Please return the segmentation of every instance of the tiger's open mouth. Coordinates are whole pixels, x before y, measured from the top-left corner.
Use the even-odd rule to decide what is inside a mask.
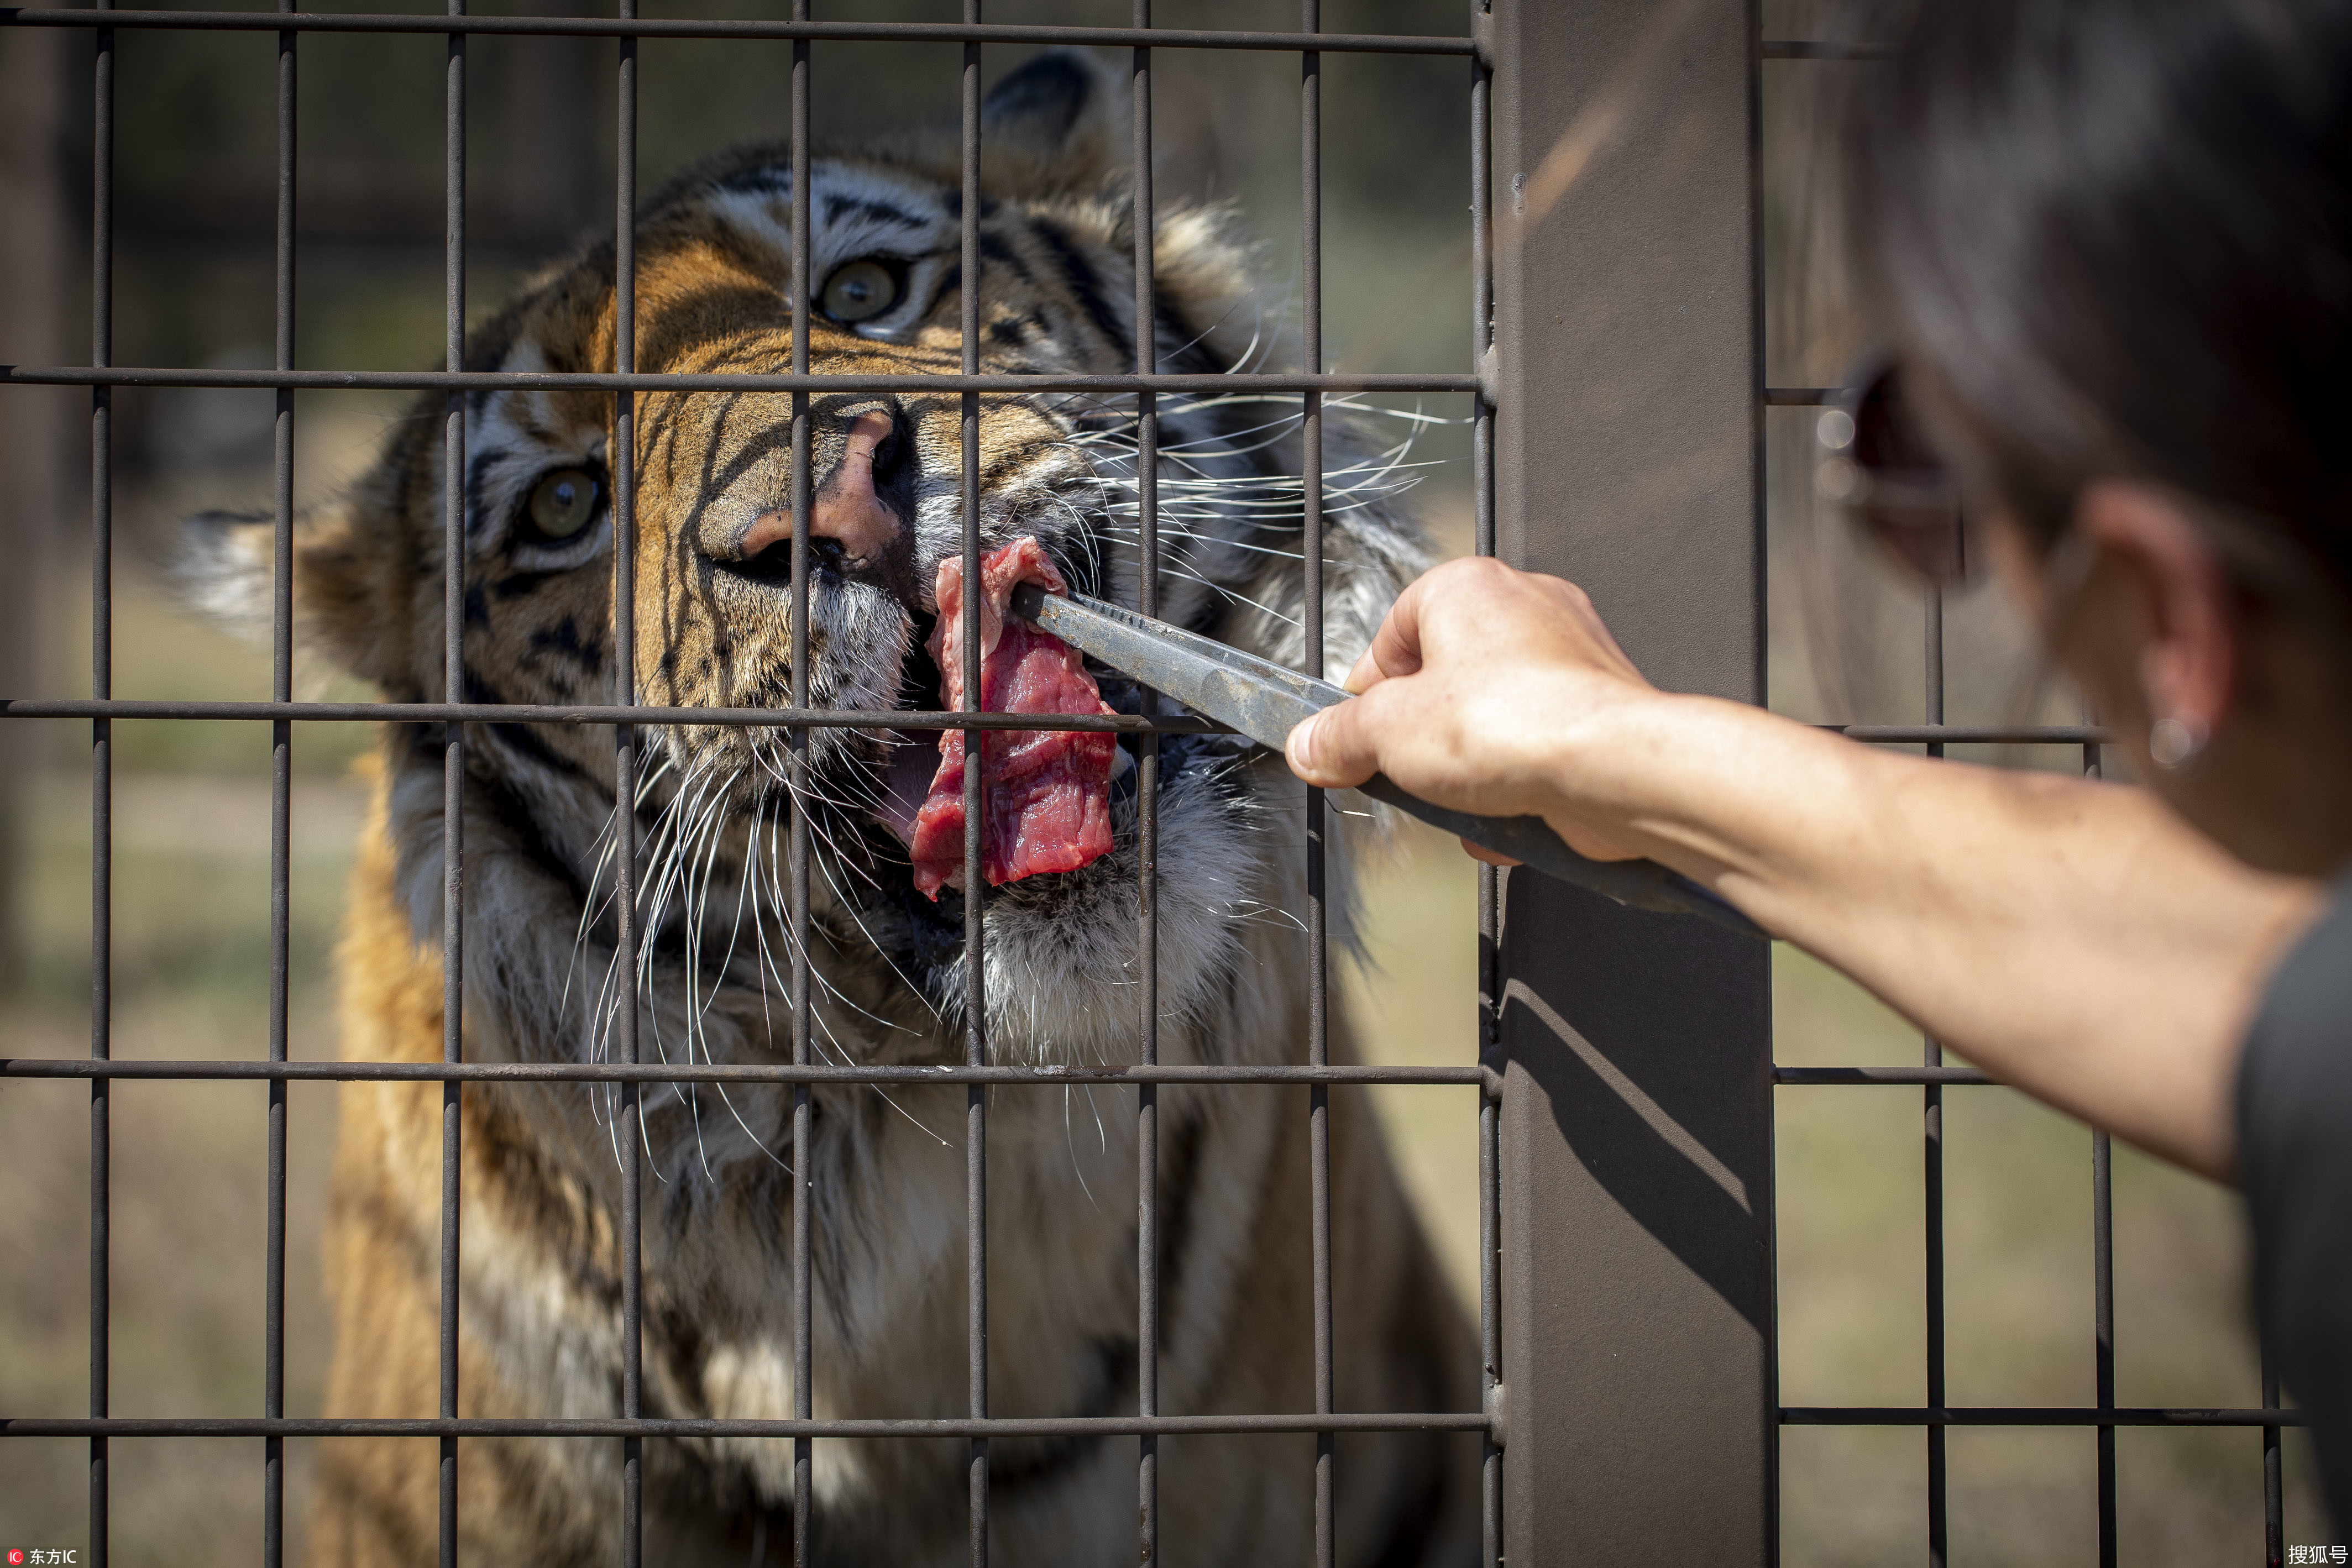
[[[1111,851],[1110,781],[1123,756],[1110,734],[1058,730],[987,732],[982,737],[980,768],[983,799],[981,841],[982,875],[992,887],[1043,873],[1079,870]],[[1095,716],[1113,713],[1079,654],[1058,639],[1007,615],[1008,598],[1016,583],[1034,582],[1052,592],[1067,593],[1067,586],[1034,536],[1021,536],[983,557],[977,604],[980,688],[977,711]],[[925,732],[931,744],[903,744],[894,751],[877,815],[908,849],[917,889],[936,903],[940,888],[965,886],[967,751],[964,731]],[[937,680],[941,712],[965,706],[962,643],[966,588],[961,557],[950,556],[938,567],[935,622],[924,646]]]

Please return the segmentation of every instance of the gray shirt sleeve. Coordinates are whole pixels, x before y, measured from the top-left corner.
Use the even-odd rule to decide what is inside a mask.
[[[2309,1416],[2328,1508],[2339,1530],[2352,1528],[2352,883],[2339,884],[2335,905],[2299,944],[2273,977],[2248,1040],[2239,1071],[2237,1110],[2242,1184],[2252,1225],[2256,1301],[2263,1333],[2285,1387]]]

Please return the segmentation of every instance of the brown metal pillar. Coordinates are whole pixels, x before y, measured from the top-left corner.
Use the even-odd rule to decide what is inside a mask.
[[[1511,1563],[1769,1563],[1776,1550],[1769,995],[1767,947],[1696,919],[1632,912],[1526,873],[1512,874],[1504,928],[1504,1249],[1506,1551]],[[1748,0],[1493,0],[1498,533],[1506,559],[1579,581],[1651,679],[1669,688],[1760,701],[1763,638],[1753,37]]]

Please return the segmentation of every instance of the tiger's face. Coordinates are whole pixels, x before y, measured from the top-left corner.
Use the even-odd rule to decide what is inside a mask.
[[[961,368],[962,289],[976,283],[984,372],[1133,371],[1133,239],[1117,159],[1125,112],[1111,78],[1082,55],[1052,53],[1005,78],[985,108],[979,279],[962,278],[953,133],[812,160],[810,369],[824,375],[950,373]],[[681,726],[649,728],[639,810],[647,965],[683,967],[688,988],[768,995],[781,978],[782,840],[792,811],[807,812],[815,852],[816,967],[827,1003],[899,1026],[858,1051],[926,1052],[963,994],[961,894],[916,894],[902,838],[939,759],[933,733],[884,728],[812,730],[806,789],[788,789],[782,730]],[[783,707],[792,702],[792,397],[727,391],[659,391],[635,399],[635,690],[650,705]],[[589,392],[492,391],[465,402],[465,699],[488,702],[605,703],[616,695],[613,505],[618,400]],[[961,405],[954,392],[811,397],[809,700],[820,708],[936,709],[940,677],[927,651],[938,565],[963,544]],[[1296,399],[1161,398],[1162,614],[1279,658],[1297,657],[1300,521]],[[677,179],[646,208],[635,241],[635,368],[644,372],[772,373],[792,369],[791,174],[786,149],[730,152]],[[315,638],[396,700],[442,696],[442,399],[425,400],[343,509],[308,521],[298,550],[298,608]],[[1093,865],[992,889],[985,912],[992,1040],[1010,1057],[1096,1061],[1132,1048],[1136,904],[1135,769],[1122,758],[1113,779],[1114,852]],[[1295,902],[1288,777],[1228,737],[1163,739],[1159,925],[1162,997],[1177,1013],[1205,1008],[1237,985],[1235,926]],[[1043,392],[978,400],[979,529],[983,549],[1034,535],[1074,590],[1133,602],[1137,573],[1135,399]],[[468,774],[491,792],[587,944],[609,916],[614,755],[609,730],[496,724],[468,729]],[[1154,237],[1160,368],[1200,373],[1243,367],[1265,339],[1244,250],[1223,214],[1192,208],[1162,216]],[[468,365],[500,371],[609,371],[616,361],[614,259],[605,243],[543,277],[473,336]],[[1341,455],[1330,532],[1329,664],[1343,670],[1418,556],[1383,507],[1379,463]],[[401,838],[421,931],[435,919],[423,831]],[[538,1021],[593,1055],[609,1025],[589,1013]],[[1136,712],[1132,685],[1103,671],[1104,699]],[[212,532],[215,566],[238,555],[235,528]]]
[[[968,895],[920,893],[901,831],[940,758],[930,737],[891,716],[940,706],[935,582],[967,527],[959,394],[811,396],[807,636],[792,625],[793,398],[670,386],[635,397],[625,449],[611,395],[522,390],[463,397],[462,582],[444,591],[446,399],[424,396],[346,497],[298,519],[293,602],[307,639],[394,700],[549,704],[784,706],[802,685],[816,706],[877,713],[864,727],[809,730],[806,770],[786,768],[790,731],[667,723],[637,726],[637,985],[619,976],[615,737],[604,727],[475,721],[462,743],[463,1050],[468,1061],[605,1061],[633,988],[640,1061],[766,1065],[784,1059],[803,998],[819,1062],[898,1065],[961,1059]],[[640,1364],[648,1414],[770,1418],[795,1411],[795,1338],[807,1330],[816,1416],[948,1415],[968,1408],[966,1092],[912,1075],[812,1086],[803,1124],[790,1087],[763,1077],[662,1081],[633,1097],[645,1163]],[[1133,369],[1133,252],[1117,84],[1083,56],[1047,53],[1010,75],[987,100],[977,277],[961,277],[953,131],[813,158],[810,368],[846,375],[955,371],[965,288],[975,289],[983,371],[1091,372]],[[623,1397],[624,1116],[615,1082],[469,1082],[457,1101],[464,1212],[461,1414],[602,1413]],[[986,1095],[991,1389],[1001,1409],[1109,1416],[1134,1406],[1139,1096],[1073,1077]],[[1174,1084],[1155,1098],[1161,1396],[1171,1409],[1305,1408],[1313,1206],[1294,1093]],[[1280,762],[1227,736],[1162,736],[1154,896],[1160,1061],[1173,1065],[1298,1060],[1310,997],[1300,789]],[[1161,614],[1197,632],[1296,664],[1302,607],[1300,401],[1243,393],[1158,396]],[[339,1336],[327,1406],[338,1415],[436,1409],[444,1100],[423,1083],[345,1095],[326,1235]],[[1112,769],[1108,854],[978,892],[990,1054],[1048,1068],[1136,1061],[1140,1033],[1139,766]],[[697,375],[791,367],[789,157],[752,148],[689,172],[636,219],[635,368]],[[340,952],[343,1055],[364,1061],[439,1060],[448,747],[439,725],[387,724]],[[1134,602],[1138,486],[1136,400],[1041,393],[978,399],[976,527],[984,548],[1030,535],[1072,588]],[[1351,1409],[1465,1409],[1475,1361],[1360,1100],[1331,1106],[1333,1289],[1373,1307],[1349,1316],[1334,1396]],[[477,1438],[458,1475],[470,1558],[526,1563],[608,1561],[618,1549],[619,1445]],[[810,1562],[960,1563],[969,1543],[963,1445],[881,1439],[816,1446]],[[1111,1440],[1005,1437],[992,1445],[992,1538],[1021,1562],[1107,1561],[1134,1542],[1133,1452]],[[765,1438],[695,1437],[647,1446],[644,1519],[677,1563],[740,1563],[794,1500],[792,1447]],[[1347,668],[1420,556],[1391,507],[1399,467],[1328,402],[1324,434],[1327,667]],[[1355,1434],[1336,1536],[1350,1562],[1456,1561],[1475,1537],[1475,1485],[1433,1434]],[[1174,210],[1152,234],[1160,367],[1206,375],[1262,365],[1246,256],[1220,214]],[[1185,1485],[1170,1487],[1171,1561],[1225,1562],[1306,1551],[1314,1518],[1261,1437],[1184,1439]],[[467,362],[488,371],[604,371],[614,366],[615,276],[606,246],[545,274],[472,337]],[[438,1527],[414,1444],[344,1444],[324,1459],[313,1541],[358,1561],[394,1560]],[[196,588],[218,611],[268,607],[270,519],[212,516],[194,529]],[[634,453],[633,596],[615,606],[614,467]],[[812,846],[807,951],[794,952],[786,847],[797,819]],[[1347,845],[1361,821],[1339,812],[1329,848],[1331,936],[1346,942]],[[463,614],[459,692],[446,678],[445,601]],[[1137,712],[1133,685],[1102,671],[1103,700]],[[791,1250],[805,1213],[812,1278]],[[795,1327],[796,1277],[814,1311]]]

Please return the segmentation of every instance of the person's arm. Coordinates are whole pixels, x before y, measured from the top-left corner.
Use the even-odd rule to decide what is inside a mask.
[[[2144,791],[2063,777],[1999,771],[1883,752],[1737,703],[1658,693],[1643,680],[1576,588],[1486,562],[1460,561],[1426,576],[1403,593],[1349,684],[1362,695],[1298,727],[1289,745],[1292,768],[1310,782],[1340,787],[1381,770],[1412,794],[1485,814],[1538,813],[1587,855],[1654,858],[1711,886],[1766,927],[1825,959],[1995,1076],[2168,1158],[2225,1179],[2235,1167],[2231,1081],[2240,1042],[2269,970],[2321,904],[2314,884],[2252,873],[2195,833]]]

